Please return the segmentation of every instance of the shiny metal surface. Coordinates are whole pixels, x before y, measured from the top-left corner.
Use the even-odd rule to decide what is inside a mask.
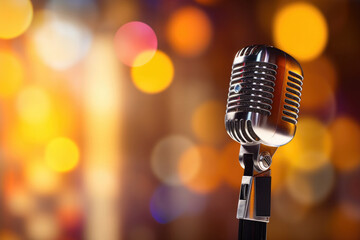
[[[226,129],[230,137],[243,145],[250,146],[259,144],[274,147],[278,147],[287,143],[293,138],[296,130],[296,126],[299,110],[303,76],[303,72],[299,63],[292,57],[286,53],[276,48],[263,45],[255,45],[253,46],[245,47],[236,54],[233,65],[225,118],[225,123]]]

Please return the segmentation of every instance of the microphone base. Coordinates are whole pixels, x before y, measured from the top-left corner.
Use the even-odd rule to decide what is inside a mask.
[[[239,225],[238,240],[266,240],[267,238],[267,224],[266,222],[256,221],[244,219],[240,219],[239,221]]]

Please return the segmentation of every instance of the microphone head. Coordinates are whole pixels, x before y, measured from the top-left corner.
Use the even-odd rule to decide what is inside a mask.
[[[259,144],[272,147],[278,147],[291,141],[294,136],[299,112],[300,102],[303,80],[303,72],[299,63],[292,57],[288,54],[274,47],[263,45],[253,45],[244,48],[237,52],[233,63],[225,119],[225,125],[227,132],[231,138],[238,142],[243,146],[259,145]]]

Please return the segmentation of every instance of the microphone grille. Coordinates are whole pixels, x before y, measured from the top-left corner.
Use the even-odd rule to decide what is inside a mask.
[[[277,65],[268,62],[246,61],[245,62],[234,64],[232,68],[231,78],[228,97],[227,108],[226,112],[257,112],[261,114],[269,116],[271,113],[273,95],[275,83]],[[239,54],[247,54],[257,50],[252,47],[248,47],[241,50]]]
[[[292,71],[288,71],[289,76],[288,74],[286,85],[287,84],[286,88],[285,97],[284,109],[283,111],[282,120],[296,125],[299,111],[301,96],[302,86],[303,82],[303,77],[300,75]]]

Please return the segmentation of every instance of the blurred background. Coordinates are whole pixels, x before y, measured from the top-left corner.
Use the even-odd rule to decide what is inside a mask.
[[[266,44],[275,46],[294,56],[302,64],[305,75],[297,134],[291,143],[279,149],[274,156],[272,168],[272,213],[267,239],[360,239],[360,158],[358,153],[360,140],[359,84],[360,69],[357,56],[360,52],[360,2],[356,0],[314,0],[310,1],[260,0],[171,0],[0,0],[0,240],[64,240],[87,239],[95,240],[216,239],[237,239],[236,209],[242,173],[238,160],[239,145],[227,136],[224,126],[224,116],[233,57],[239,49],[251,44]]]

